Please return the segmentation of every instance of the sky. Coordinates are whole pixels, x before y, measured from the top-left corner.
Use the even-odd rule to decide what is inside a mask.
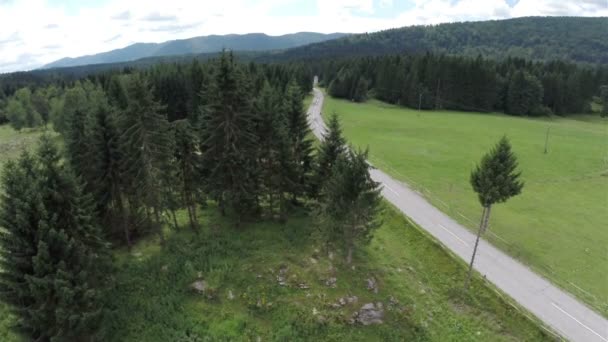
[[[75,57],[124,47],[137,42],[158,42],[212,34],[249,33],[258,32],[275,35],[305,31],[326,33],[339,32],[354,33],[369,32],[398,27],[449,22],[500,19],[528,16],[608,16],[608,0],[211,0],[0,0],[0,73],[22,70],[30,70],[64,57]]]

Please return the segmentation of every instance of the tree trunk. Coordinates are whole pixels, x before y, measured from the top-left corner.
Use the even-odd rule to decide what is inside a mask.
[[[191,226],[194,231],[198,232],[199,228],[198,223],[196,209],[197,204],[192,200],[191,203],[190,207],[191,211]]]
[[[352,263],[353,247],[352,243],[349,243],[347,254],[346,262],[349,266]]]
[[[175,230],[177,231],[179,230],[179,226],[177,220],[175,210],[171,209],[171,212],[173,220]]]
[[[129,223],[125,206],[120,195],[117,198],[117,206],[119,207],[120,213],[120,218],[122,222],[121,222],[125,236],[125,240],[127,244],[128,250],[131,251],[132,245],[129,228]]]
[[[220,208],[221,216],[224,217],[226,216],[225,202],[223,194],[221,195],[220,195],[218,203]]]
[[[486,216],[485,221],[483,227],[483,232],[481,233],[485,233],[487,230],[489,226],[489,219],[491,211],[491,206],[488,206],[486,210]]]
[[[163,245],[165,244],[165,240],[163,230],[163,226],[161,221],[160,218],[159,212],[156,206],[153,209],[157,226],[159,237],[161,245]]]
[[[489,220],[490,210],[491,206],[484,206],[481,219],[479,229],[476,238],[476,240],[468,271],[466,280],[465,281],[465,285],[464,287],[466,291],[469,286],[472,275],[473,266],[476,255],[477,250],[481,234],[486,230],[487,224]]]
[[[287,214],[286,201],[284,193],[281,191],[282,192],[278,193],[279,203],[278,202],[279,209],[279,219],[280,223],[285,223],[287,220]]]

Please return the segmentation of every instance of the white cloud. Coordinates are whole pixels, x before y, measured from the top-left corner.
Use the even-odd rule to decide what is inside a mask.
[[[258,32],[276,35],[300,31],[335,32],[370,32],[393,27],[470,20],[496,19],[521,16],[544,15],[608,16],[608,0],[521,0],[511,7],[503,0],[411,0],[413,8],[392,18],[381,18],[375,15],[375,10],[379,8],[387,9],[404,0],[316,0],[317,13],[314,17],[303,15],[278,16],[269,14],[274,9],[296,4],[298,0],[230,0],[210,1],[188,0],[110,0],[104,5],[93,8],[84,6],[78,10],[69,10],[51,5],[45,0],[16,0],[11,2],[0,2],[0,72],[31,69],[60,58],[68,56],[72,57],[100,52],[123,47],[135,42],[157,42],[201,35]]]

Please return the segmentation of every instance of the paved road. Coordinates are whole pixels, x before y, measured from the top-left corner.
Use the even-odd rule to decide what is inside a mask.
[[[594,341],[608,342],[608,321],[567,293],[558,288],[517,261],[482,239],[479,245],[474,267],[490,281],[528,310],[568,340],[586,342]],[[371,174],[373,179],[383,185],[382,192],[385,198],[421,227],[427,231],[453,252],[468,263],[470,259],[475,241],[475,235],[432,205],[404,183],[397,181],[378,169],[372,169]],[[324,93],[314,88],[314,98],[308,111],[309,122],[314,134],[320,138],[326,130],[321,114]]]

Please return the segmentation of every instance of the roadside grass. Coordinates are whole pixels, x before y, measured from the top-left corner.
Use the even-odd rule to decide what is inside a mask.
[[[522,194],[504,204],[496,205],[491,218],[491,226],[485,238],[529,265],[556,283],[582,299],[604,315],[608,316],[608,252],[608,231],[605,227],[608,220],[608,121],[597,116],[583,115],[570,118],[546,118],[536,119],[490,114],[438,111],[418,111],[374,101],[358,104],[325,96],[324,115],[335,111],[340,116],[349,142],[360,147],[370,146],[370,161],[397,179],[405,181],[424,195],[436,206],[469,228],[475,231],[480,215],[480,208],[475,194],[469,184],[469,176],[473,167],[503,134],[508,136],[519,159],[525,186]],[[549,128],[548,153],[544,155],[544,145]]]
[[[147,341],[257,340],[290,341],[322,340],[327,341],[448,341],[475,341],[552,340],[551,336],[494,293],[481,279],[476,278],[469,296],[461,292],[465,268],[438,245],[407,222],[405,218],[389,205],[384,203],[383,224],[370,245],[358,251],[352,268],[344,264],[342,254],[335,252],[332,259],[324,247],[314,243],[312,218],[302,209],[284,225],[267,221],[255,222],[238,229],[228,220],[219,216],[214,206],[201,212],[202,232],[198,235],[186,230],[171,234],[164,249],[150,248],[158,243],[153,240],[140,242],[130,253],[125,250],[116,252],[117,278],[116,286],[107,296],[107,303],[114,311],[103,340]],[[385,309],[384,324],[364,326],[349,323],[352,314],[364,304],[382,302]],[[197,294],[189,290],[189,285],[197,279],[204,279],[210,288],[205,295]],[[335,308],[331,305],[348,296],[357,296],[357,303]],[[366,280],[373,276],[380,286],[377,294],[367,289]],[[286,286],[281,286],[278,281],[281,269],[285,269]],[[336,288],[326,286],[325,279],[337,277]],[[186,217],[182,214],[179,221],[186,222]]]

